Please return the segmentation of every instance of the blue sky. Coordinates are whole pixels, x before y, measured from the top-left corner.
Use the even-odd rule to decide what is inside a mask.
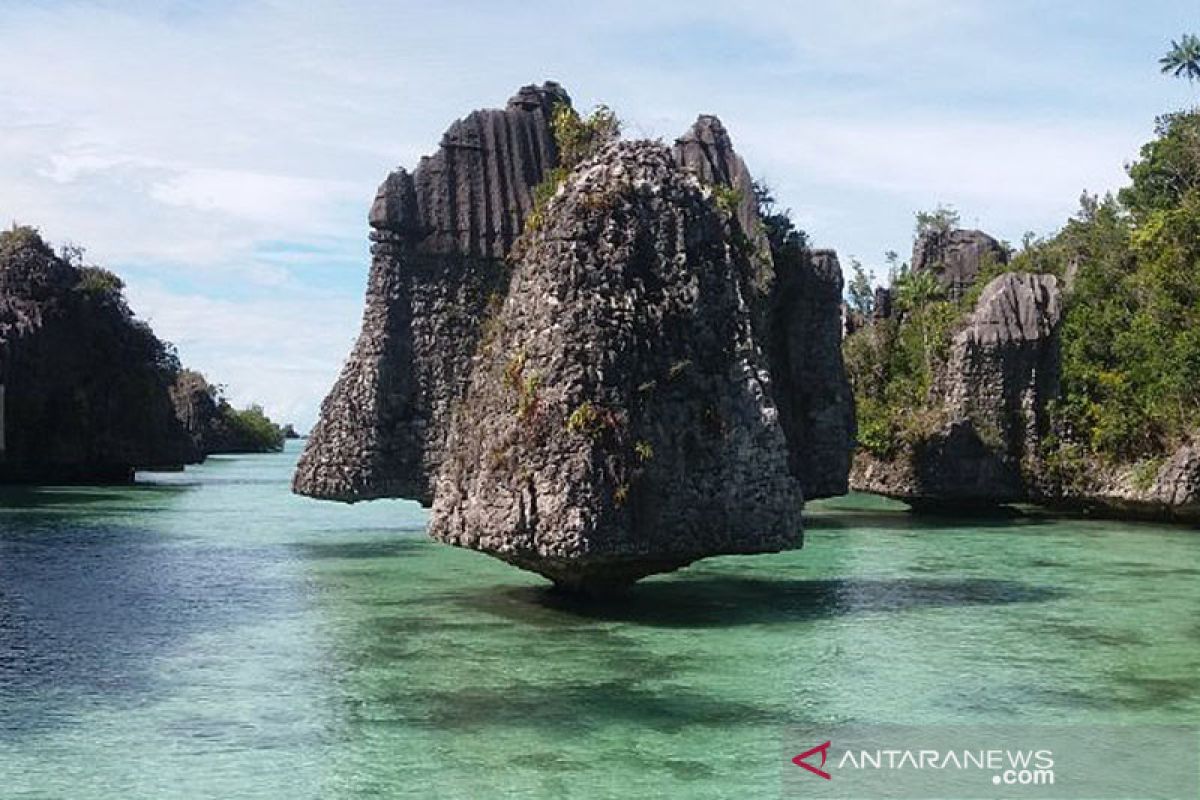
[[[1115,189],[1158,114],[1196,102],[1197,90],[1159,75],[1155,63],[1173,37],[1200,29],[1200,4],[1180,1],[886,0],[744,3],[683,0],[593,3],[399,2],[19,2],[0,0],[0,217],[39,226],[54,242],[74,241],[127,278],[131,303],[193,365],[227,386],[234,402],[261,401],[274,416],[309,426],[357,333],[368,262],[365,215],[378,182],[396,165],[410,165],[433,148],[448,122],[476,107],[501,105],[521,84],[553,78],[565,84],[581,109],[603,101],[619,111],[631,136],[674,138],[701,112],[721,115],[754,174],[767,180],[815,242],[878,268],[887,249],[908,253],[914,211],[945,203],[957,207],[965,222],[1016,242],[1026,230],[1050,234],[1074,211],[1080,191]]]

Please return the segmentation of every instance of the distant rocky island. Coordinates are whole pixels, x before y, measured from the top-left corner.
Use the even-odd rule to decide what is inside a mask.
[[[842,275],[832,251],[812,251],[784,215],[772,215],[718,118],[703,115],[675,144],[620,140],[618,122],[605,108],[581,118],[563,87],[550,83],[522,88],[502,110],[478,111],[450,125],[436,153],[385,178],[369,214],[373,257],[362,333],[300,459],[293,486],[301,494],[349,502],[379,497],[412,498],[432,507],[431,536],[492,555],[574,590],[604,591],[717,554],[772,552],[800,544],[803,499],[845,493],[854,438],[852,396],[841,358]]]
[[[1028,236],[1019,252],[981,232],[957,229],[957,215],[947,208],[921,216],[911,262],[895,267],[890,287],[869,294],[861,272],[851,284],[850,334],[844,348],[855,390],[860,431],[851,483],[854,489],[888,495],[929,510],[979,511],[1003,503],[1024,502],[1107,514],[1200,522],[1200,338],[1200,111],[1161,117],[1157,136],[1129,168],[1131,183],[1114,197],[1083,197],[1079,214],[1049,240]]]
[[[16,226],[0,233],[0,483],[128,483],[139,469],[179,469],[216,452],[260,452],[282,448],[283,432],[256,408],[237,412],[197,373],[183,369],[172,347],[158,339],[148,325],[135,317],[124,299],[122,279],[106,269],[82,263],[78,250],[56,253],[32,227]]]
[[[180,369],[171,385],[170,393],[176,416],[183,425],[191,439],[195,453],[201,458],[220,453],[228,454],[274,452],[282,450],[285,438],[299,438],[290,424],[282,427],[271,421],[260,406],[253,405],[245,409],[235,409],[224,397],[221,388],[210,384],[203,374],[189,369]]]

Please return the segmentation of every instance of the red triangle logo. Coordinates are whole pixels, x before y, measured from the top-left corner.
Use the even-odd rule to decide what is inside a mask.
[[[831,744],[831,740],[810,749],[792,759],[792,763],[826,780],[831,780],[831,775],[823,770],[806,762],[805,759],[813,756],[819,752],[821,757],[820,767],[824,767],[827,757],[827,752]]]

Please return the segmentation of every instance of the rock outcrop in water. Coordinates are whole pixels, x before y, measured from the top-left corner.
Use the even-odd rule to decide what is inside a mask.
[[[196,460],[202,460],[211,454],[238,454],[276,452],[281,449],[288,432],[273,423],[257,406],[239,411],[233,408],[223,396],[221,389],[209,383],[201,373],[185,368],[179,372],[170,388],[170,393],[176,415],[191,438]],[[293,429],[291,438],[297,438]]]
[[[387,176],[370,210],[372,261],[361,335],[339,379],[326,400],[299,465],[294,485],[298,493],[350,502],[381,497],[405,497],[433,503],[432,481],[440,466],[450,416],[466,385],[483,318],[506,294],[510,269],[505,261],[533,206],[533,190],[557,164],[557,150],[549,122],[555,104],[570,99],[558,84],[523,87],[504,110],[477,111],[448,128],[436,154],[423,159],[411,174],[402,168]]]
[[[737,226],[733,235],[745,237],[751,256],[742,267],[742,281],[751,310],[755,333],[770,366],[780,418],[789,446],[789,465],[801,484],[806,500],[846,494],[855,433],[853,398],[841,353],[843,330],[842,305],[843,276],[836,252],[770,242],[759,214],[754,181],[718,117],[702,114],[689,131],[675,142],[675,160],[707,185],[731,189]]]
[[[650,142],[613,143],[573,170],[529,226],[535,188],[558,167],[558,150],[550,123],[555,105],[570,102],[559,85],[523,88],[504,111],[479,111],[452,125],[436,155],[387,178],[371,210],[373,260],[362,334],[311,435],[293,484],[301,494],[346,501],[404,496],[434,507],[430,531],[436,539],[489,553],[568,587],[599,591],[714,554],[774,551],[799,543],[802,485],[815,495],[844,492],[853,432],[852,402],[841,362],[840,270],[832,252],[808,252],[786,264],[777,264],[758,216],[751,178],[718,119],[703,116],[672,150]]]
[[[794,544],[800,535],[801,492],[787,469],[788,446],[774,406],[766,364],[756,343],[741,281],[753,253],[730,246],[730,224],[700,183],[678,168],[665,148],[647,141],[616,144],[576,170],[552,203],[514,271],[508,296],[488,323],[488,334],[457,415],[437,483],[431,534],[439,540],[487,552],[567,586],[586,588],[626,583],[712,554],[775,551]]]
[[[15,228],[0,235],[0,482],[47,483],[128,482],[137,468],[177,468],[194,459],[189,440],[175,417],[168,390],[179,365],[173,354],[143,322],[136,320],[122,297],[119,278],[96,267],[77,267],[55,254],[32,228]]]
[[[1028,500],[1038,496],[1039,444],[1049,430],[1048,403],[1059,394],[1059,327],[1062,315],[1062,295],[1055,276],[1007,273],[991,281],[983,290],[972,314],[954,337],[948,360],[932,392],[942,398],[941,418],[932,433],[899,449],[892,457],[883,459],[861,450],[856,457],[852,481],[854,487],[924,505],[957,506]]]

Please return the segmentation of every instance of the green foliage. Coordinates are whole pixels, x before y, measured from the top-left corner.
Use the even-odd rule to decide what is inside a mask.
[[[621,123],[612,110],[604,105],[597,105],[587,117],[581,117],[575,109],[566,103],[558,103],[552,113],[551,126],[558,150],[559,166],[569,171],[595,153],[605,145],[618,139],[621,129]]]
[[[284,434],[282,429],[267,417],[261,406],[256,405],[240,410],[234,409],[226,403],[222,403],[221,413],[235,440],[246,445],[247,449],[265,452],[282,450],[284,443]]]
[[[929,271],[915,272],[902,273],[893,287],[896,307],[901,311],[914,312],[920,311],[935,301],[943,299],[945,295],[945,291],[936,275]]]
[[[1175,77],[1186,77],[1190,83],[1200,80],[1200,38],[1193,34],[1185,34],[1178,40],[1172,40],[1170,49],[1166,55],[1159,60],[1162,74],[1171,74]]]
[[[928,212],[916,212],[916,236],[929,232],[946,234],[959,226],[960,222],[960,215],[953,207],[939,205],[935,210]]]
[[[852,276],[847,287],[850,308],[864,319],[869,319],[873,313],[874,305],[874,290],[872,285],[875,277],[873,272],[867,272],[858,259],[851,259]]]
[[[566,430],[570,433],[586,436],[594,441],[599,439],[607,433],[615,433],[620,426],[619,417],[612,410],[585,400],[577,406],[568,417],[566,424]]]
[[[940,400],[931,395],[935,374],[948,354],[950,338],[956,323],[962,316],[960,307],[947,301],[936,301],[911,314],[880,321],[857,331],[846,339],[843,352],[857,407],[859,445],[879,457],[888,457],[902,444],[915,442],[935,428],[940,419]]]
[[[742,193],[734,187],[718,184],[711,187],[714,203],[721,212],[728,216],[732,216],[736,215],[738,208],[742,201]]]
[[[796,227],[791,217],[791,209],[778,209],[772,190],[765,183],[753,182],[754,198],[764,231],[774,256],[791,251],[797,252],[808,248],[808,238],[806,233]]]
[[[1139,160],[1128,168],[1133,183],[1119,192],[1119,199],[1122,206],[1140,219],[1153,212],[1168,210],[1179,205],[1184,197],[1200,188],[1200,115],[1195,112],[1184,112],[1161,116],[1156,121],[1156,139],[1142,146]]]
[[[539,407],[541,381],[541,375],[535,371],[527,369],[527,356],[523,350],[510,357],[503,370],[502,383],[506,388],[516,393],[514,411],[520,420],[527,421],[536,415]]]
[[[89,294],[98,295],[119,295],[125,287],[124,281],[114,273],[104,268],[97,266],[84,266],[79,268],[79,280],[75,288],[79,291]]]
[[[519,388],[516,412],[519,419],[524,421],[529,419],[537,413],[540,396],[539,391],[542,379],[539,373],[533,372],[526,375]]]
[[[37,228],[31,226],[19,225],[14,222],[9,229],[0,231],[0,258],[14,254],[21,250],[29,248],[37,249],[45,254],[51,254],[52,252],[49,246],[41,236]]]
[[[1163,457],[1156,457],[1146,459],[1137,463],[1132,470],[1131,480],[1133,488],[1142,492],[1149,490],[1153,485],[1165,461]]]
[[[1072,447],[1073,457],[1064,460],[1064,469],[1090,459],[1129,464],[1154,458],[1196,431],[1200,413],[1200,111],[1165,116],[1158,121],[1157,138],[1142,148],[1140,159],[1128,168],[1132,183],[1115,197],[1082,196],[1078,214],[1053,239],[1031,242],[1014,260],[1013,267],[1073,276],[1073,286],[1067,296],[1062,331],[1062,396],[1052,411],[1061,447]]]
[[[533,189],[533,207],[525,222],[525,231],[538,230],[544,222],[546,208],[574,168],[620,136],[621,123],[614,113],[605,105],[597,105],[587,117],[581,117],[573,107],[566,103],[558,103],[553,109],[551,119],[551,129],[558,153],[558,165]]]
[[[654,450],[652,445],[648,441],[640,440],[634,444],[634,452],[638,459],[642,463],[647,463],[653,460],[654,456]]]
[[[935,380],[949,356],[952,337],[974,303],[970,300],[950,300],[934,273],[910,271],[893,250],[886,255],[894,300],[894,316],[863,327],[845,339],[843,354],[855,396],[858,418],[858,444],[878,457],[889,457],[903,444],[912,444],[933,432],[943,420],[942,400],[933,394]],[[858,310],[869,295],[870,280],[856,260],[850,285],[850,305]],[[918,233],[934,226],[954,226],[958,216],[944,208],[918,217]]]

